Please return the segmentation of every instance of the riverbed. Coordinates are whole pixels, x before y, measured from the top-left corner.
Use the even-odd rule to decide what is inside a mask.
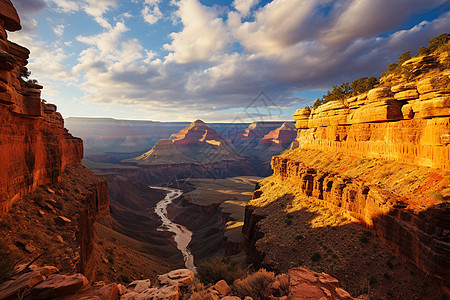
[[[188,247],[189,243],[191,242],[192,236],[192,232],[184,226],[175,223],[170,220],[167,216],[167,206],[171,204],[173,200],[181,196],[183,193],[182,191],[175,189],[163,187],[152,187],[150,188],[163,190],[168,192],[165,198],[157,203],[155,210],[156,214],[160,217],[162,221],[162,225],[158,229],[158,231],[166,231],[174,233],[174,239],[176,243],[178,248],[182,254],[185,262],[185,267],[195,273],[196,269],[194,263],[194,258]]]

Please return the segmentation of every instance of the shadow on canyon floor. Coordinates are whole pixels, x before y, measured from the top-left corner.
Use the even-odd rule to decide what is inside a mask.
[[[307,197],[300,199],[292,194],[287,193],[268,204],[260,207],[251,207],[254,222],[253,228],[245,227],[243,232],[249,239],[246,244],[247,255],[256,268],[261,267],[280,272],[284,272],[291,267],[302,265],[319,272],[325,272],[337,278],[343,287],[355,297],[362,294],[369,294],[371,299],[444,299],[440,287],[412,264],[399,260],[379,237],[370,233],[366,228],[340,214],[334,214],[328,209],[307,201]],[[247,215],[246,222],[250,221]]]

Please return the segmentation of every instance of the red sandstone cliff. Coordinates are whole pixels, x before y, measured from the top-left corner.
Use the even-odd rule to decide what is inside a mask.
[[[0,128],[0,214],[6,213],[15,201],[32,191],[39,185],[50,183],[56,183],[59,179],[67,164],[81,164],[83,148],[81,139],[73,137],[64,127],[64,122],[55,105],[43,103],[40,98],[40,85],[25,82],[21,76],[25,71],[29,53],[27,49],[8,41],[5,29],[12,31],[20,29],[20,21],[14,8],[9,1],[2,2],[0,13],[0,112],[2,122]]]
[[[109,204],[106,180],[94,174],[81,165],[83,150],[82,140],[72,136],[64,126],[64,120],[53,104],[48,104],[40,98],[41,85],[24,81],[27,71],[26,67],[29,50],[7,40],[6,30],[15,31],[21,28],[17,12],[9,0],[0,2],[0,192],[0,220],[10,227],[10,232],[1,232],[3,241],[9,240],[17,249],[17,254],[29,261],[29,253],[49,252],[50,261],[67,270],[76,266],[79,271],[90,275],[92,270],[94,230],[94,222],[101,216],[109,213]],[[54,235],[46,236],[49,231],[54,230],[55,224],[60,227],[62,233],[67,235],[66,239],[61,238],[59,242],[72,250],[64,258],[72,262],[63,263],[56,253],[51,252],[55,242],[49,246],[44,244],[50,242]],[[30,241],[29,233],[36,230],[36,237],[43,236]],[[19,242],[22,236],[24,245],[32,245],[24,248]],[[11,215],[15,216],[15,223],[11,223]],[[12,210],[12,204],[20,201]],[[45,222],[48,226],[41,228]]]

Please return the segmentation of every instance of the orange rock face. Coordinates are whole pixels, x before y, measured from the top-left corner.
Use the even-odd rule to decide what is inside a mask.
[[[363,178],[353,178],[343,175],[336,169],[333,173],[329,170],[302,164],[301,153],[298,158],[278,156],[272,159],[272,165],[274,176],[278,176],[281,181],[300,186],[303,193],[311,201],[328,208],[333,212],[343,214],[365,225],[375,234],[384,240],[394,251],[401,258],[414,264],[428,275],[440,282],[446,294],[450,292],[449,271],[449,254],[448,231],[450,227],[450,206],[447,202],[442,203],[438,200],[426,210],[415,212],[414,202],[420,200],[413,198],[409,198],[407,194],[400,194],[394,193],[380,186],[371,184]],[[435,173],[431,173],[427,180],[431,187],[432,181],[440,180],[444,186],[450,181]],[[424,198],[427,193],[420,188],[414,191],[411,197]],[[251,210],[249,207],[246,211],[246,221],[251,228]],[[251,240],[251,233],[246,235]],[[258,197],[257,190],[254,197]]]
[[[41,85],[26,82],[21,78],[25,72],[29,51],[26,49],[7,40],[6,30],[20,30],[20,21],[14,8],[9,0],[1,2],[0,7],[0,115],[2,122],[0,126],[0,214],[7,212],[15,201],[24,195],[34,190],[37,186],[48,183],[54,183],[58,181],[67,164],[80,164],[82,159],[83,147],[81,139],[71,136],[64,127],[64,121],[54,105],[42,103],[40,96]]]
[[[293,116],[298,130],[297,139],[299,148],[338,152],[349,155],[364,156],[387,159],[421,166],[425,166],[450,170],[450,147],[446,140],[450,132],[450,77],[446,72],[416,81],[389,87],[383,87],[374,89],[364,94],[341,101],[332,101],[313,109],[300,109]]]
[[[333,299],[337,300],[342,299],[354,299],[351,295],[339,286],[338,280],[325,273],[318,273],[302,267],[298,267],[289,270],[289,294],[288,299]]]
[[[284,146],[290,145],[289,144],[295,139],[296,135],[296,129],[294,124],[289,122],[286,122],[276,129],[271,131],[263,137],[260,141],[261,144],[273,144],[271,143],[280,144]]]

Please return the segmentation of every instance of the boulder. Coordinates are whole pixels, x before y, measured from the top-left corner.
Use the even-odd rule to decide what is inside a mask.
[[[214,285],[214,289],[219,293],[219,295],[223,297],[226,296],[231,293],[231,289],[228,284],[227,284],[225,280],[220,280]]]
[[[55,223],[60,226],[62,226],[67,225],[71,223],[71,220],[63,216],[59,216],[55,218]]]
[[[187,269],[177,269],[165,274],[158,276],[158,281],[163,285],[170,285],[185,286],[189,284],[194,278],[194,273],[191,271]]]
[[[337,300],[342,299],[353,299],[347,292],[340,287],[337,280],[329,275],[324,273],[318,273],[302,267],[298,267],[289,270],[289,282],[290,286],[288,299],[333,299]]]
[[[146,290],[150,287],[151,283],[149,279],[144,279],[146,280],[136,280],[127,285],[127,290],[135,292],[140,293]]]
[[[178,287],[174,285],[170,285],[168,286],[164,286],[159,288],[153,287],[154,288],[149,288],[139,293],[133,291],[125,294],[121,296],[120,300],[178,300],[180,297],[180,293]]]
[[[173,285],[169,285],[156,289],[150,293],[149,294],[152,298],[150,299],[161,300],[177,300],[180,298],[180,294],[179,289],[177,286]]]
[[[42,299],[55,298],[62,297],[66,295],[71,294],[81,289],[87,285],[88,281],[84,275],[77,273],[79,274],[67,275],[63,275],[55,274],[51,275],[44,281],[36,285],[31,289],[30,296],[34,299]]]
[[[43,266],[45,267],[40,267],[35,270],[37,272],[41,275],[44,276],[48,276],[54,274],[59,273],[59,269],[53,266]]]
[[[37,250],[36,249],[32,244],[31,244],[29,243],[25,245],[25,249],[28,253],[32,253]]]
[[[0,300],[7,299],[18,299],[18,295],[32,288],[36,285],[44,281],[45,277],[38,272],[34,271],[30,271],[32,272],[25,273],[8,281],[4,282],[0,285]]]
[[[401,111],[402,113],[403,119],[407,120],[409,119],[413,119],[414,115],[414,110],[413,112],[412,104],[408,104],[410,103],[406,104],[401,107]]]
[[[111,284],[104,286],[99,289],[95,292],[95,296],[98,296],[100,299],[105,300],[115,300],[118,298],[119,294],[119,288],[117,283],[111,283]]]

